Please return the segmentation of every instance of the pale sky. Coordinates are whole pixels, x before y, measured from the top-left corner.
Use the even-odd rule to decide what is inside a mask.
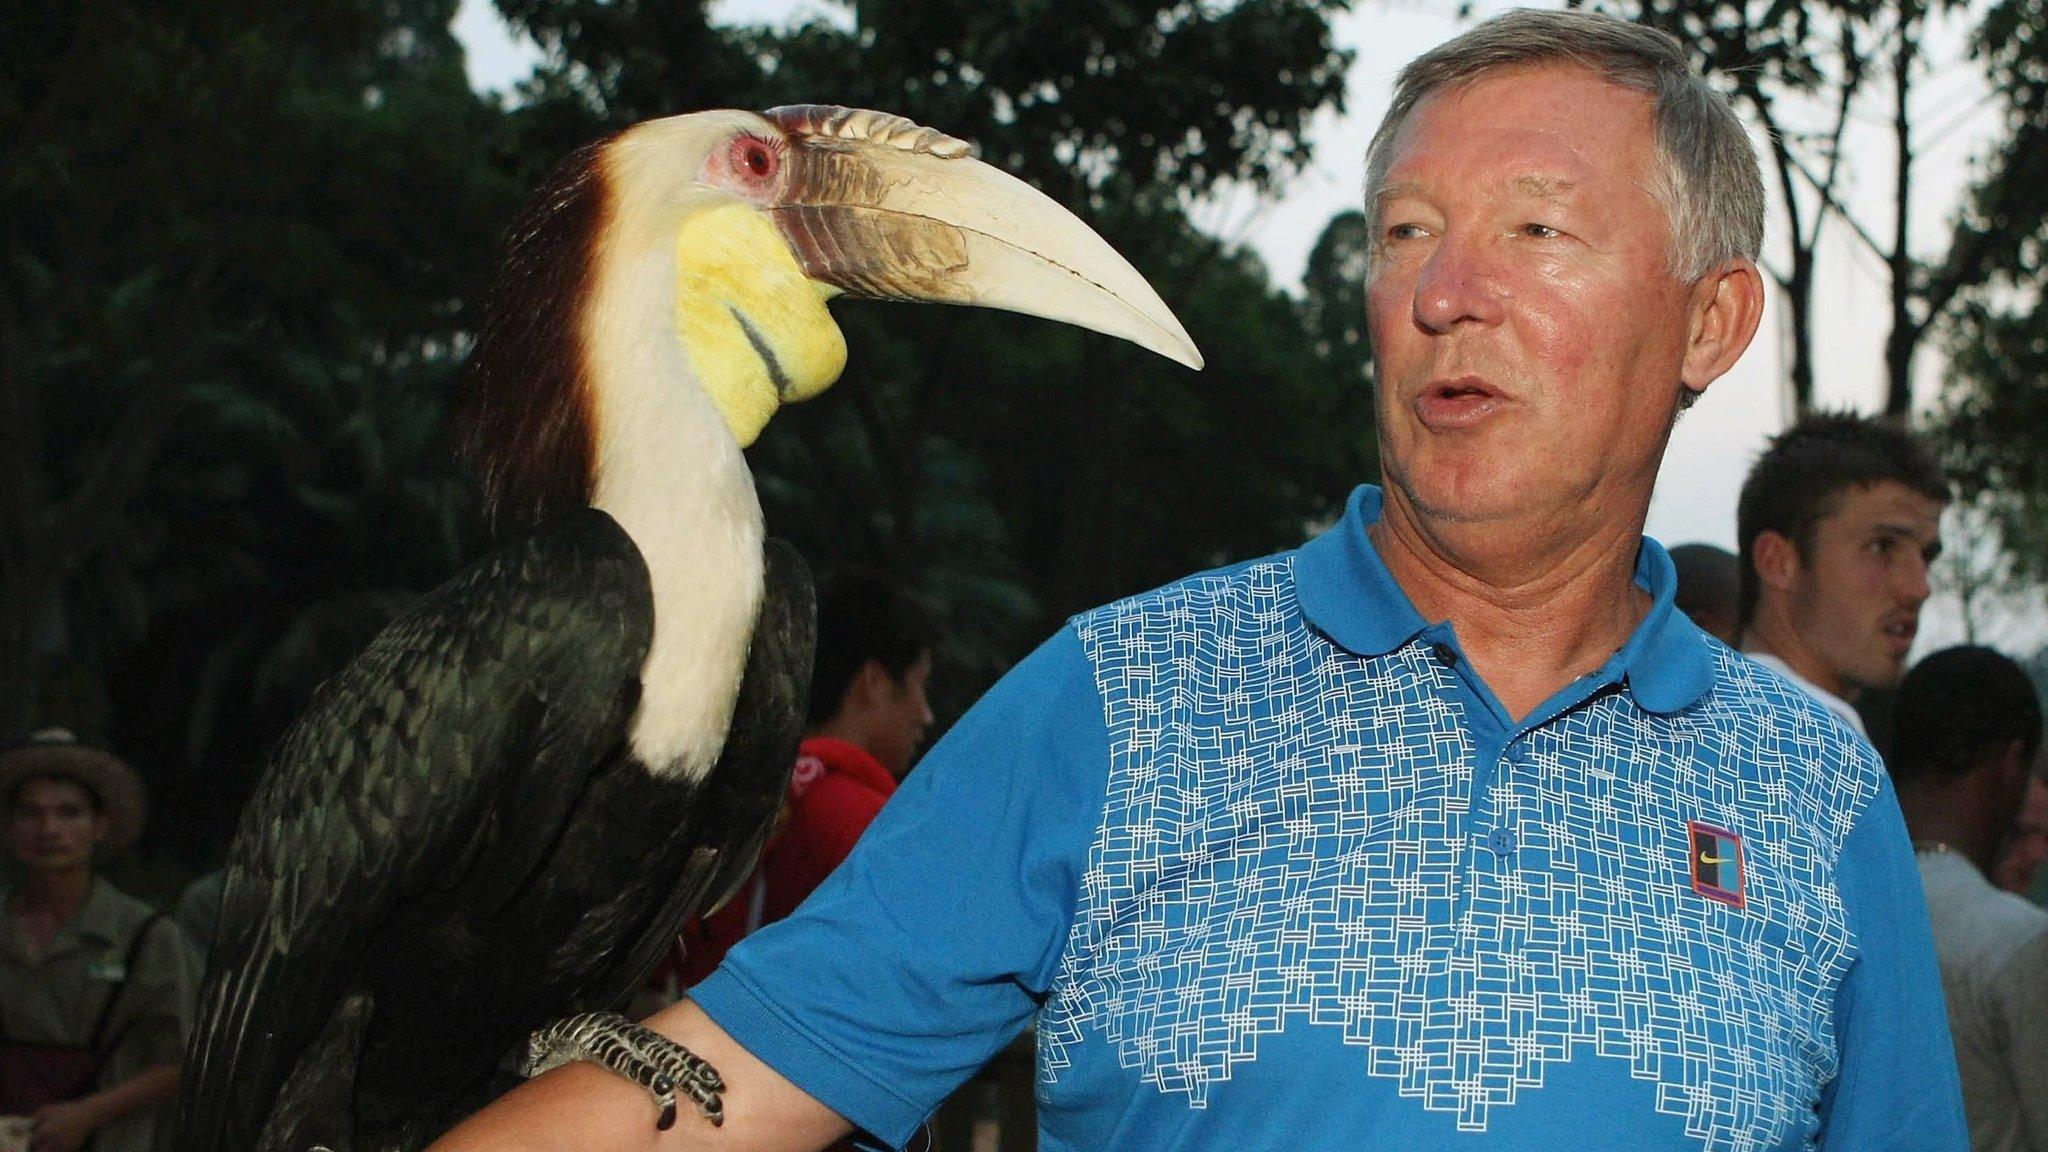
[[[1337,17],[1338,42],[1355,50],[1345,115],[1319,115],[1311,131],[1316,159],[1272,200],[1242,190],[1222,193],[1201,208],[1196,222],[1219,236],[1247,244],[1263,256],[1277,284],[1297,287],[1309,250],[1331,216],[1358,204],[1366,141],[1386,108],[1395,74],[1408,60],[1470,26],[1454,18],[1455,4],[1424,0],[1359,1],[1354,11]],[[1734,549],[1736,500],[1748,466],[1785,420],[1781,360],[1783,321],[1773,301],[1749,354],[1682,419],[1674,435],[1649,513],[1648,534],[1670,544],[1701,540]],[[1882,344],[1890,308],[1883,265],[1838,226],[1823,240],[1817,330],[1818,397],[1824,405],[1876,412],[1883,402]],[[1917,86],[1914,102],[1929,130],[1921,142],[1914,236],[1925,247],[1938,246],[1973,153],[1997,123],[1980,77],[1968,66],[1939,67]],[[463,0],[455,31],[468,48],[471,79],[479,89],[502,89],[526,75],[536,57],[532,44],[512,40],[488,0]],[[1852,128],[1847,202],[1884,236],[1892,226],[1885,196],[1892,176],[1891,153],[1877,100],[1890,98],[1881,88]],[[782,23],[812,16],[843,21],[845,11],[816,0],[723,0],[713,6],[714,18],[735,23]],[[1996,613],[1993,633],[1978,638],[2019,655],[2048,641],[2048,623],[2036,598]],[[1916,655],[1961,641],[1960,609],[1953,597],[1939,593],[1924,614]],[[1917,373],[1922,401],[1936,390],[1941,369],[1935,349],[1922,350]],[[1773,210],[1765,258],[1784,247],[1780,217]],[[1472,4],[1476,19],[1511,6],[1498,0]]]

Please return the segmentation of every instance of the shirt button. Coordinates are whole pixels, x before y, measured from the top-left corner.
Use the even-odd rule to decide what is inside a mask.
[[[1531,761],[1531,754],[1526,746],[1517,744],[1508,751],[1508,758],[1511,764],[1526,767]]]
[[[1457,664],[1457,651],[1445,642],[1439,642],[1432,645],[1431,651],[1437,661],[1446,668],[1453,667]]]
[[[1496,828],[1488,835],[1487,842],[1490,851],[1499,856],[1508,856],[1517,849],[1517,837],[1510,828]]]

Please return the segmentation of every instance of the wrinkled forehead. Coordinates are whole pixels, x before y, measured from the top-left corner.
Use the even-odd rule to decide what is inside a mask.
[[[1650,94],[1612,82],[1578,65],[1545,64],[1502,68],[1430,92],[1416,103],[1392,136],[1380,193],[1431,173],[1471,176],[1485,169],[1500,179],[1583,186],[1608,181],[1647,184],[1656,161],[1653,102]]]

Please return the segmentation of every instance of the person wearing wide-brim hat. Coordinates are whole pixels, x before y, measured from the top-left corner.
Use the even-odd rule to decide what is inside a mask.
[[[140,836],[147,816],[146,791],[138,775],[125,763],[110,753],[85,744],[64,729],[51,728],[36,732],[25,742],[0,752],[0,794],[11,806],[17,784],[36,776],[72,780],[92,793],[108,826],[100,847],[113,852],[131,847]]]
[[[0,898],[0,1113],[26,1117],[34,1152],[147,1152],[169,1121],[178,1085],[178,1065],[193,1013],[197,979],[194,961],[175,923],[94,873],[97,852],[131,846],[143,829],[146,795],[138,775],[113,754],[84,745],[66,731],[50,729],[0,753],[0,801],[4,801],[5,841],[15,865],[15,881]]]

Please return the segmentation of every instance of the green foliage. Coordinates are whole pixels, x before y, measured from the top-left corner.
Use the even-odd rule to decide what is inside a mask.
[[[82,5],[36,1],[10,5],[0,50],[0,352],[0,461],[8,491],[1,538],[0,728],[94,713],[157,788],[157,839],[199,843],[219,833],[264,744],[318,673],[355,649],[393,607],[443,577],[455,558],[460,500],[439,434],[446,389],[461,359],[471,302],[518,189],[501,171],[508,138],[500,113],[470,92],[449,26],[455,0],[344,0],[317,5],[260,0],[195,5],[138,0]]]
[[[1347,385],[1370,386],[1371,356],[1366,307],[1366,279],[1370,262],[1371,239],[1363,211],[1349,209],[1330,220],[1310,253],[1304,275],[1304,322],[1316,341],[1316,353],[1346,373],[1343,378]]]
[[[2038,0],[2004,0],[1990,7],[1976,33],[1972,51],[1986,67],[2005,112],[2007,132],[1978,166],[1978,179],[1955,225],[1955,244],[1937,279],[1968,284],[1946,339],[1952,380],[1943,397],[1937,428],[1963,489],[1988,506],[2016,577],[2039,584],[2048,581],[2048,316],[2041,286],[2048,267],[2048,9]]]
[[[515,117],[526,154],[540,165],[530,176],[577,146],[644,119],[715,107],[767,107],[758,98],[763,63],[742,37],[710,25],[706,0],[498,0],[498,9],[512,26],[531,36],[545,52],[547,63],[523,89]]]
[[[866,1],[852,4],[854,30],[815,23],[777,42],[776,86],[795,97],[896,110],[978,143],[989,161],[1060,195],[1076,185],[1113,198],[1112,182],[1135,190],[1163,184],[1196,193],[1226,176],[1264,186],[1306,160],[1305,129],[1317,108],[1341,108],[1348,54],[1332,47],[1327,15],[1345,5],[1323,0],[1249,0],[1223,5],[1153,0],[944,0],[915,4]]]
[[[19,705],[0,727],[78,715],[144,767],[159,795],[155,840],[196,860],[221,837],[269,742],[312,691],[403,605],[454,570],[482,544],[447,444],[447,408],[502,229],[522,189],[571,148],[638,119],[696,108],[824,100],[886,108],[976,140],[992,162],[1032,179],[1091,220],[1161,289],[1211,359],[1200,375],[1106,338],[1025,318],[969,310],[851,303],[837,310],[853,350],[846,380],[818,402],[783,414],[752,454],[771,529],[798,542],[818,568],[863,561],[911,575],[949,627],[941,708],[954,713],[1069,612],[1189,571],[1292,546],[1373,471],[1369,376],[1355,280],[1360,238],[1338,227],[1320,244],[1304,301],[1275,290],[1256,260],[1193,231],[1184,208],[1221,179],[1268,187],[1305,161],[1308,118],[1340,101],[1347,57],[1330,46],[1329,1],[853,4],[850,31],[824,23],[783,31],[716,28],[693,0],[501,0],[501,10],[542,45],[548,62],[508,109],[469,92],[449,26],[456,0],[244,0],[200,5],[134,0],[86,6],[31,0],[9,8],[0,53],[0,561],[2,694]],[[18,704],[40,694],[66,697],[64,716]]]
[[[1965,498],[1983,507],[2011,564],[2011,578],[2038,585],[2048,581],[2048,317],[2037,301],[2025,312],[1998,308],[1977,299],[1968,302],[1949,333],[1948,349],[1956,383],[1947,391],[1935,425],[1945,462]]]
[[[1990,8],[1973,37],[1972,52],[1987,69],[1991,85],[2003,106],[2006,131],[1978,166],[1979,177],[1956,224],[1955,243],[1940,276],[1983,282],[1997,288],[2016,288],[2037,293],[2048,264],[2048,5],[2039,0],[2003,0]]]

